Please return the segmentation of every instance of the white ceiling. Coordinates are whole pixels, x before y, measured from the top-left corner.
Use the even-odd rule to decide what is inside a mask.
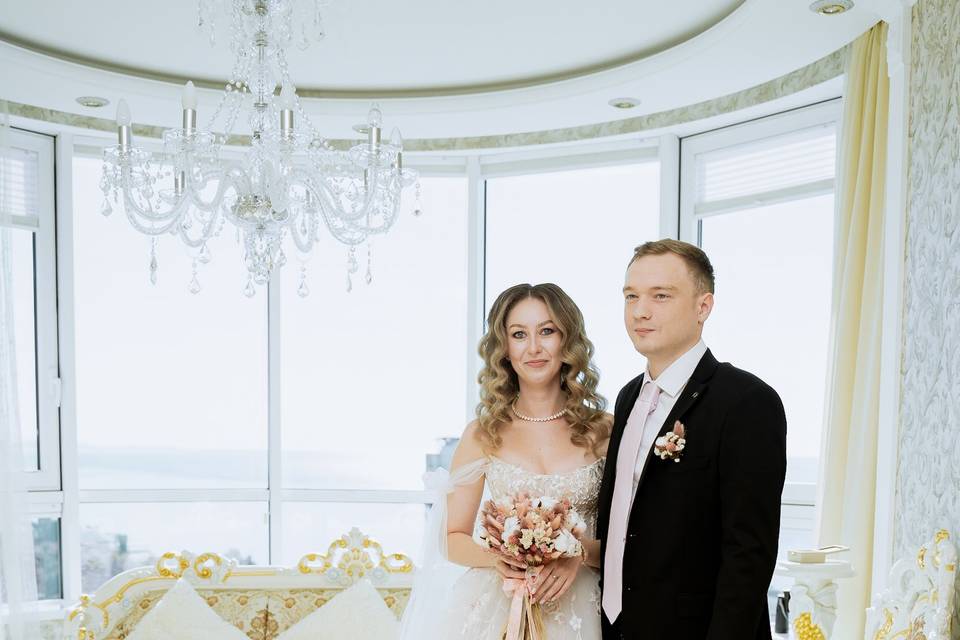
[[[642,0],[609,0],[587,4],[570,0],[472,3],[454,0],[325,0],[327,38],[296,54],[290,73],[298,86],[349,93],[302,101],[321,133],[332,138],[355,138],[350,126],[363,120],[372,98],[379,99],[387,127],[400,126],[406,138],[452,138],[550,130],[606,122],[683,107],[759,85],[799,69],[847,44],[881,19],[878,7],[886,0],[858,0],[854,10],[829,18],[809,12],[807,0],[675,0],[671,3]],[[179,127],[181,87],[170,80],[147,79],[137,73],[148,72],[212,79],[223,77],[231,64],[224,33],[213,50],[196,27],[196,0],[122,3],[118,0],[21,2],[0,1],[0,57],[0,99],[112,120],[117,100],[127,98],[135,122]],[[218,102],[219,92],[199,90],[201,124]],[[80,95],[106,96],[113,103],[106,109],[84,108],[74,101]],[[641,99],[640,107],[624,111],[609,107],[608,101],[623,95]],[[516,86],[477,88],[487,83]]]
[[[744,0],[612,0],[590,3],[579,0],[486,0],[482,3],[451,0],[325,0],[322,12],[326,37],[305,50],[287,49],[291,71],[300,89],[343,91],[436,91],[539,81],[545,78],[564,77],[654,54],[695,36],[730,14]],[[163,3],[122,0],[79,2],[72,0],[46,0],[42,2],[4,2],[0,37],[84,62],[138,72],[223,83],[231,68],[229,16],[222,6],[217,13],[217,46],[211,46],[206,31],[197,27],[197,0],[167,0]],[[313,0],[299,0],[301,7],[312,7]]]

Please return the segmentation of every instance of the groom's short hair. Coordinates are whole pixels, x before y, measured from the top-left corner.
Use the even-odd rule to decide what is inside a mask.
[[[714,293],[715,287],[714,269],[706,253],[697,246],[689,243],[672,239],[663,239],[661,240],[647,242],[635,248],[633,256],[629,263],[627,268],[642,257],[650,255],[662,255],[670,253],[677,255],[686,263],[696,283],[700,293]]]

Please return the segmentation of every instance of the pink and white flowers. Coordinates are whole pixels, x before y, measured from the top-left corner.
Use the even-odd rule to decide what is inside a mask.
[[[684,425],[679,420],[675,422],[673,430],[664,435],[657,438],[654,445],[654,454],[662,460],[671,460],[676,463],[680,461],[686,444]]]
[[[482,506],[481,513],[483,525],[478,534],[478,542],[487,549],[523,563],[530,567],[540,566],[562,557],[572,557],[582,554],[582,546],[579,539],[587,525],[568,500],[546,496],[534,497],[521,493],[511,499],[489,500]]]

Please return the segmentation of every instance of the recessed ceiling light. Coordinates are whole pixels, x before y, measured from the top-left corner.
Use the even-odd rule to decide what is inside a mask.
[[[823,15],[837,15],[845,12],[853,8],[854,4],[853,0],[817,0],[810,5],[810,10]]]
[[[640,100],[633,98],[623,97],[613,99],[608,102],[609,105],[619,109],[628,109],[636,107],[640,104]]]
[[[96,108],[107,106],[110,102],[108,99],[96,96],[83,96],[76,98],[76,101],[83,106],[87,107]]]
[[[363,135],[367,135],[370,130],[370,125],[366,123],[353,124],[352,129],[356,132]]]

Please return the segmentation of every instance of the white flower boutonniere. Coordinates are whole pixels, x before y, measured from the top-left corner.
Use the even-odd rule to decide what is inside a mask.
[[[662,460],[671,460],[674,462],[679,462],[685,448],[686,441],[685,436],[685,427],[680,421],[676,421],[673,430],[664,435],[657,438],[654,445],[654,454]]]

